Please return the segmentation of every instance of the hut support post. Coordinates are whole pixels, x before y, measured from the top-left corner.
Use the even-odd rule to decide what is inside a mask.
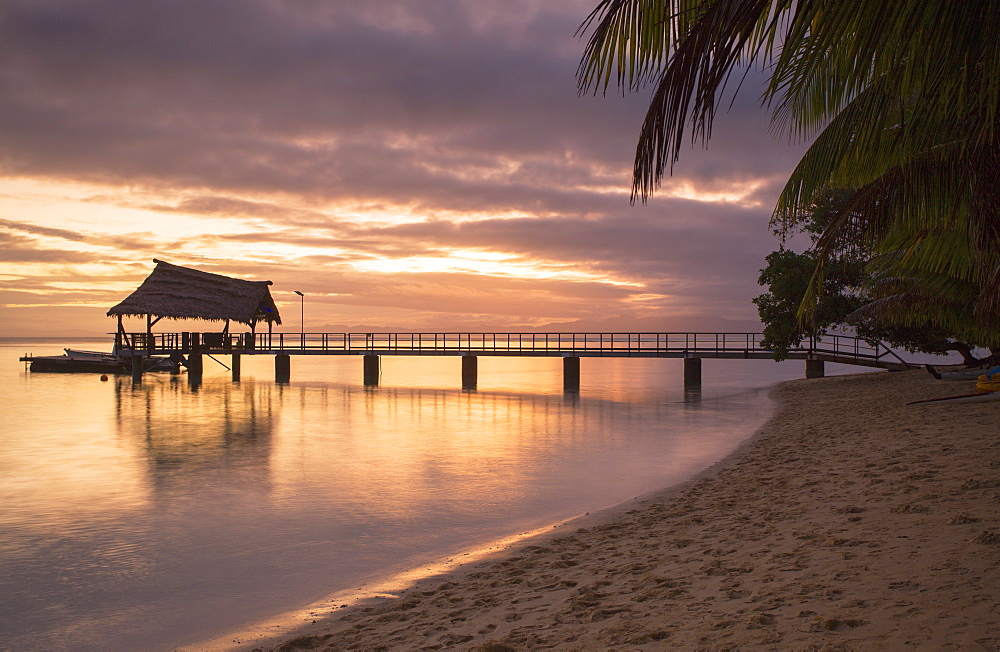
[[[462,390],[476,390],[477,386],[478,364],[478,357],[473,355],[465,355],[461,357],[462,363]]]
[[[290,380],[290,356],[287,354],[277,354],[275,357],[275,379],[277,383],[288,383]]]
[[[231,366],[232,378],[233,382],[239,382],[241,373],[241,355],[238,353],[233,353],[231,356]]]
[[[702,358],[684,358],[683,363],[683,376],[685,389],[700,389],[702,382]]]
[[[380,366],[379,355],[367,354],[363,356],[364,360],[363,367],[364,385],[369,386],[376,386],[379,384]]]
[[[138,383],[142,381],[142,379],[144,368],[144,358],[140,355],[131,355],[131,375],[133,383]]]
[[[187,366],[188,370],[188,379],[190,383],[195,384],[200,383],[203,375],[203,355],[199,348],[194,348],[188,356],[188,362]]]
[[[122,320],[122,315],[117,315],[118,328],[118,332],[116,336],[116,354],[119,348],[124,347],[131,349],[132,347],[127,334],[124,328]]]
[[[569,393],[578,393],[580,389],[580,357],[576,356],[572,356],[563,358],[563,380],[564,392]]]
[[[190,352],[188,356],[188,379],[190,384],[195,386],[200,384],[203,376],[203,358],[199,333],[190,333]]]
[[[825,376],[825,364],[823,360],[806,359],[805,362],[805,374],[806,378],[820,378]]]

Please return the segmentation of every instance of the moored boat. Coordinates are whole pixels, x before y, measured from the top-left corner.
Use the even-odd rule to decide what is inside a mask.
[[[131,371],[131,359],[127,356],[110,353],[79,350],[66,348],[63,355],[45,356],[23,356],[18,360],[30,363],[30,372],[79,372],[102,373],[125,373]],[[144,358],[144,371],[175,371],[179,367],[170,358],[153,356]]]
[[[925,369],[935,377],[940,380],[955,381],[975,381],[982,375],[1000,373],[1000,366],[996,366],[989,368],[980,367],[967,369],[962,369],[947,371],[938,371],[933,365],[925,364]]]

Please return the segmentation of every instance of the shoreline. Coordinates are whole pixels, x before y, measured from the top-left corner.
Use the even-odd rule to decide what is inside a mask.
[[[453,581],[467,573],[510,555],[519,543],[538,541],[557,536],[571,527],[596,526],[614,520],[639,504],[660,499],[682,489],[707,474],[734,460],[760,432],[762,425],[742,439],[729,453],[685,479],[617,503],[608,504],[531,530],[513,534],[427,561],[423,565],[398,572],[387,574],[357,587],[337,591],[303,607],[280,613],[214,637],[174,647],[175,652],[194,652],[207,651],[246,652],[277,649],[287,641],[300,638],[348,614],[401,599],[409,590],[446,581]],[[748,389],[744,392],[765,392],[764,400],[770,401],[771,417],[781,408],[769,394],[780,382],[769,387]]]
[[[818,649],[870,649],[896,645],[955,646],[965,649],[996,649],[1000,639],[1000,440],[998,403],[906,406],[906,401],[959,394],[966,389],[915,371],[790,381],[772,388],[776,414],[731,454],[688,481],[552,528],[543,534],[419,582],[396,597],[359,603],[283,636],[225,641],[228,649],[477,648],[490,644],[509,648],[640,649],[772,646]],[[191,649],[218,649],[219,640]]]

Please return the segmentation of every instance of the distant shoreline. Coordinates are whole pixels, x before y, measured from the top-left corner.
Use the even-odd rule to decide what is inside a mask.
[[[554,646],[593,649],[621,646],[652,649],[778,646],[799,649],[826,645],[877,648],[915,645],[993,648],[1000,644],[1000,541],[1000,441],[995,437],[1000,410],[998,403],[906,406],[909,400],[950,395],[962,389],[915,371],[789,381],[772,391],[780,406],[776,415],[739,451],[692,481],[524,542],[531,544],[422,582],[395,598],[347,609],[301,630],[295,642],[300,648],[366,648],[413,649],[429,645],[467,649],[490,643],[520,649]],[[223,647],[249,649],[280,645],[280,640],[256,638],[233,641]]]
[[[113,343],[114,339],[112,335],[96,335],[94,336],[47,336],[25,337],[0,337],[0,344],[33,343],[56,343],[64,341],[77,342],[85,341],[89,342],[101,340],[107,340],[109,345]]]

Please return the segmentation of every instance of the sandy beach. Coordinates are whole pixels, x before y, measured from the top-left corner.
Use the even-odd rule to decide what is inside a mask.
[[[283,640],[233,640],[243,649],[459,649],[463,650],[596,649],[779,649],[812,650],[896,649],[900,648],[1000,650],[1000,403],[905,405],[908,401],[971,392],[971,383],[938,382],[922,370],[793,381],[777,386],[771,395],[780,403],[777,413],[741,450],[686,484],[557,529],[493,557],[423,581],[395,598],[349,606]]]

